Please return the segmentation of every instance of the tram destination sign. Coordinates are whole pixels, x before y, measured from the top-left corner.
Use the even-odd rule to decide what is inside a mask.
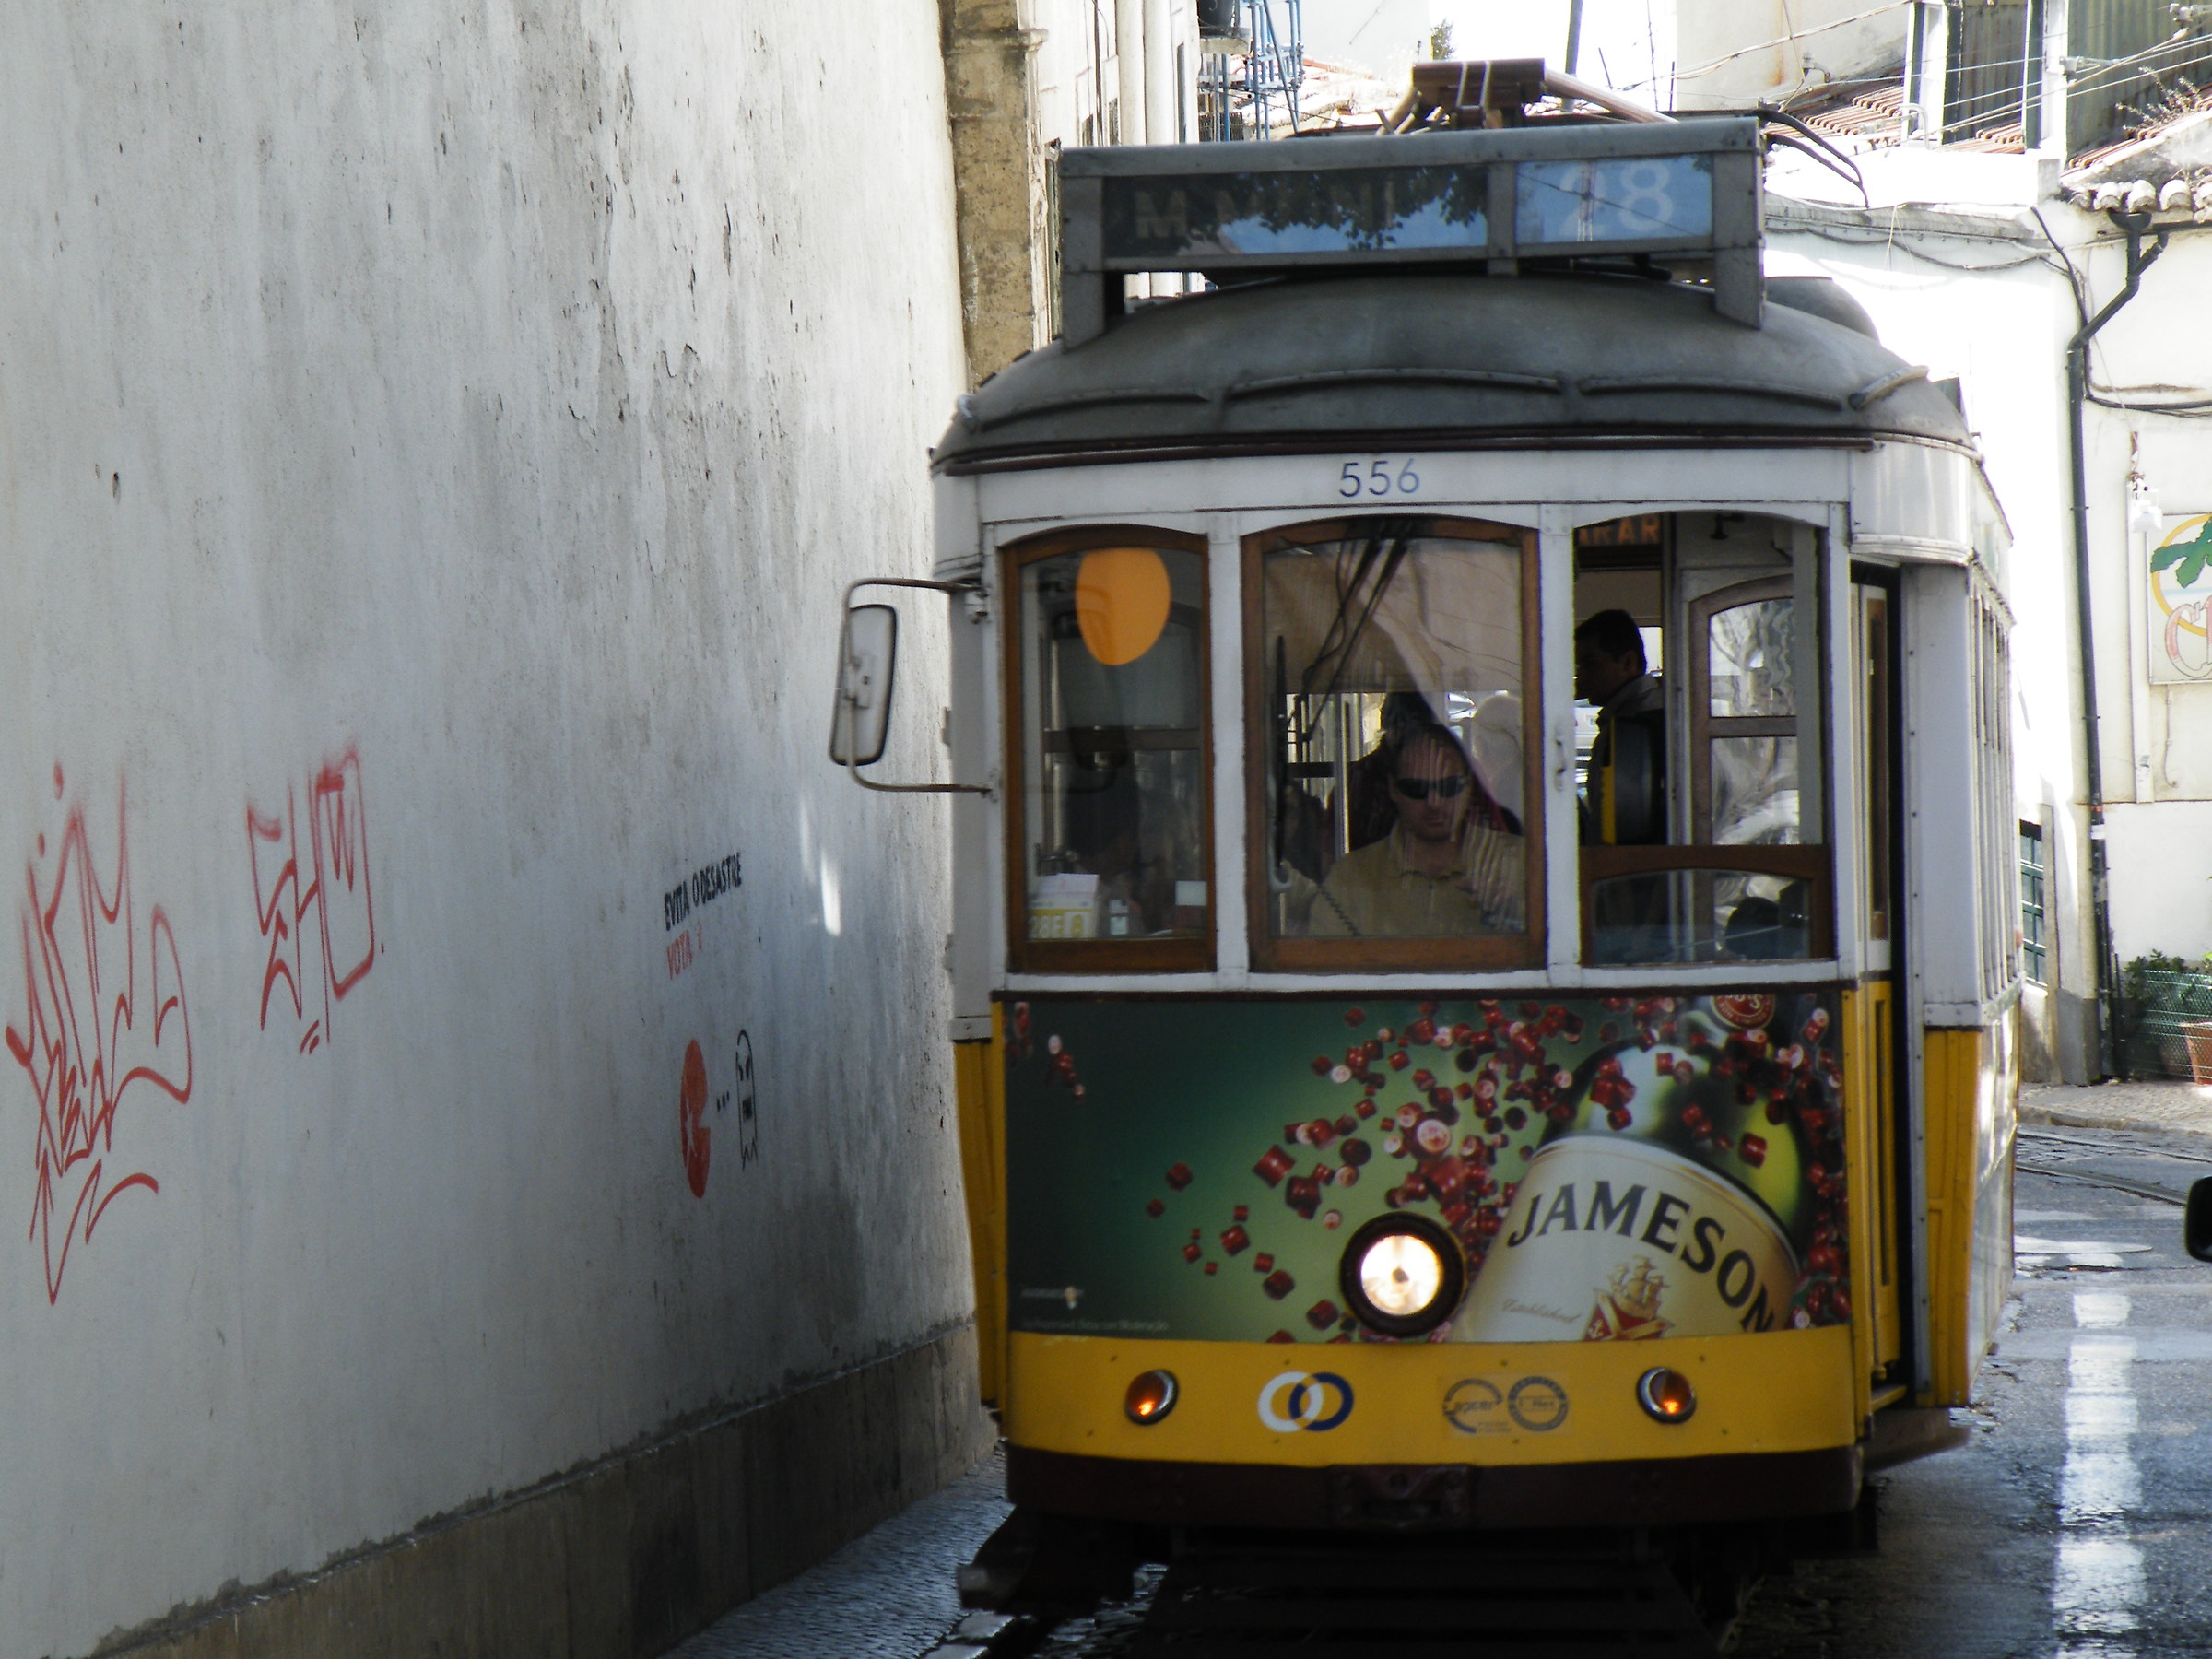
[[[1756,326],[1760,314],[1760,171],[1756,123],[1743,117],[1652,124],[1582,125],[1370,138],[1096,148],[1067,151],[1061,162],[1064,329],[1070,345],[1092,336],[1121,311],[1122,278],[1133,272],[1200,271],[1216,280],[1302,267],[1478,262],[1493,275],[1512,275],[1523,261],[1652,254],[1710,272],[1721,313]]]

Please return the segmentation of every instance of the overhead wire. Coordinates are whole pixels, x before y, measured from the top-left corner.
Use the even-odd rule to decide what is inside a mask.
[[[2147,74],[2156,76],[2157,70],[2147,66],[2150,59],[2183,47],[2195,46],[2204,55],[2212,56],[2212,36],[2182,33],[2129,56],[2103,63],[2086,72],[2080,79],[2070,83],[2069,92],[2088,91],[2114,78],[2133,78]],[[2179,65],[2168,65],[2166,68],[2178,68]]]
[[[1695,77],[1738,59],[1777,47],[1794,44],[1798,39],[1841,28],[1911,6],[1915,0],[1888,0],[1888,4],[1729,52],[1694,67],[1675,66],[1669,70],[1670,77],[1677,80]],[[1618,89],[1630,91],[1633,87],[1653,85],[1659,77],[1655,65],[1653,75],[1646,79]]]

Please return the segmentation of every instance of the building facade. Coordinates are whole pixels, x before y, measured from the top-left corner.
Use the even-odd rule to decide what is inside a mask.
[[[0,1654],[612,1655],[655,1653],[971,1465],[983,1450],[947,1052],[944,810],[856,791],[824,758],[841,584],[929,564],[926,452],[966,378],[954,166],[937,9],[924,2],[842,16],[776,5],[453,8],[208,12],[133,4],[16,12],[0,78],[7,237],[0,262],[0,841],[16,874],[0,979],[0,1162],[16,1194],[0,1265]],[[899,752],[935,750],[943,642],[915,619]]]
[[[1055,335],[1058,305],[1056,152],[1063,147],[1107,143],[1195,142],[1202,47],[1195,0],[944,0],[944,47],[957,187],[960,295],[970,384],[974,384]]]
[[[2014,528],[2015,698],[2029,1065],[2033,1073],[2085,1081],[2122,1070],[2123,966],[2155,954],[2196,959],[2212,948],[2212,663],[2203,651],[2206,580],[2188,550],[2212,513],[2212,359],[2190,322],[2212,269],[2212,130],[2188,91],[2148,103],[2114,133],[2109,65],[2078,63],[2069,75],[2018,77],[1993,100],[1953,75],[1980,103],[1915,126],[1909,97],[1888,102],[1889,121],[1820,116],[1865,177],[1865,200],[1831,174],[1793,159],[1770,178],[1770,270],[1832,276],[1864,304],[1892,347],[1955,381]],[[2069,154],[2065,136],[2085,129],[2068,101],[2076,86],[2092,101],[2091,150]],[[2100,20],[2055,7],[2046,14],[2054,40]],[[2212,40],[2182,38],[2174,48],[2212,59]],[[2078,385],[2069,362],[2077,339],[2083,347]]]

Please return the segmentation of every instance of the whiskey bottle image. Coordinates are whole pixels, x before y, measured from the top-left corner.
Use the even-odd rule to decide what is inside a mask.
[[[1842,1192],[1837,1102],[1841,1074],[1824,1040],[1833,1022],[1816,996],[1755,996],[1639,1001],[1632,1031],[1606,1041],[1570,1074],[1556,1074],[1543,1103],[1551,1125],[1529,1162],[1453,1329],[1453,1340],[1614,1340],[1761,1332],[1848,1317],[1848,1298],[1840,1277]]]

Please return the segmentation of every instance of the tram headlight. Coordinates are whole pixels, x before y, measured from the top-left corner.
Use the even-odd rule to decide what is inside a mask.
[[[1680,1372],[1665,1367],[1655,1367],[1644,1372],[1637,1382],[1636,1392],[1639,1403],[1650,1417],[1662,1423],[1678,1423],[1688,1420],[1696,1411],[1696,1397],[1690,1381]]]
[[[1163,1370],[1152,1370],[1140,1374],[1130,1382],[1124,1397],[1125,1413],[1133,1422],[1143,1426],[1158,1422],[1172,1410],[1178,1397],[1178,1385],[1173,1373]]]
[[[1355,1315],[1371,1329],[1394,1336],[1418,1336],[1440,1325],[1456,1310],[1465,1287],[1465,1268],[1458,1245],[1444,1229],[1423,1217],[1399,1215],[1376,1218],[1354,1232],[1341,1258],[1339,1282],[1343,1296]]]

